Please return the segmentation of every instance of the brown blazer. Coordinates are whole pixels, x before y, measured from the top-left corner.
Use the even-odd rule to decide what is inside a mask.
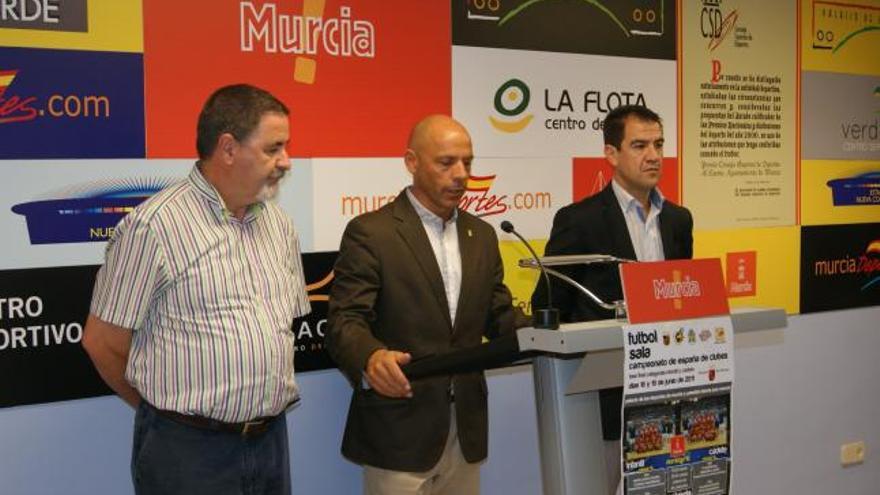
[[[393,202],[376,211],[359,216],[349,223],[343,236],[329,300],[328,330],[326,336],[327,350],[354,387],[342,447],[343,456],[354,462],[397,471],[425,471],[431,469],[441,457],[450,424],[450,406],[454,403],[461,447],[468,462],[477,462],[487,457],[488,420],[485,376],[480,372],[441,376],[412,381],[413,397],[409,399],[389,399],[362,387],[362,374],[369,356],[379,348],[410,352],[414,359],[480,344],[482,336],[493,337],[514,329],[514,315],[509,291],[503,283],[503,267],[494,230],[485,222],[460,210],[457,224],[462,270],[461,287],[454,327],[451,322],[440,270],[421,221],[405,193],[401,192]]]

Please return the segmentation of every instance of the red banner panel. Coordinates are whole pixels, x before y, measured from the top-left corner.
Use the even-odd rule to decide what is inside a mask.
[[[584,198],[596,194],[606,186],[612,178],[614,170],[605,158],[597,157],[592,158],[576,157],[573,160],[573,178],[572,182],[573,190],[573,201],[579,201]],[[678,162],[676,157],[667,157],[663,159],[662,175],[658,185],[661,192],[666,199],[680,205]]]
[[[655,262],[625,263],[620,266],[622,287],[627,306],[629,322],[633,324],[706,317],[729,314],[729,308],[719,258],[710,259],[680,260]]]
[[[195,156],[195,130],[198,113],[206,97],[220,86],[237,83],[251,83],[274,93],[291,108],[291,155],[301,157],[401,156],[411,126],[426,114],[451,112],[451,24],[449,2],[438,0],[384,0],[380,2],[363,0],[190,1],[152,0],[144,3],[146,123],[149,158],[183,158]]]

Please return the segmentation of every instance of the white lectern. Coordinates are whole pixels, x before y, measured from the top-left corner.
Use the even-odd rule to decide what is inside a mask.
[[[591,322],[564,324],[557,330],[522,328],[517,333],[520,351],[541,351],[542,355],[534,359],[533,364],[543,487],[544,495],[606,495],[609,491],[604,459],[604,443],[602,439],[597,389],[622,386],[623,346],[621,325],[626,322],[616,320],[603,320]],[[731,314],[735,334],[753,331],[783,328],[787,325],[787,317],[783,309],[734,309]]]

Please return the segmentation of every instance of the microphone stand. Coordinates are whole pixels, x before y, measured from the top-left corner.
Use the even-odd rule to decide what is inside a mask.
[[[532,256],[531,260],[534,260],[541,271],[547,288],[547,308],[537,309],[533,308],[533,328],[555,330],[559,328],[560,323],[559,310],[553,307],[552,300],[550,279],[546,269],[528,241],[515,230],[512,224],[508,221],[501,222],[501,228],[504,232],[513,234],[524,244]]]
[[[627,313],[625,301],[621,300],[610,303],[604,301],[584,286],[568,276],[547,266],[560,266],[576,264],[587,264],[625,263],[634,262],[634,260],[607,255],[559,255],[557,256],[546,256],[542,258],[527,258],[519,260],[518,265],[523,268],[539,269],[543,273],[552,275],[574,287],[587,296],[596,304],[605,309],[614,311],[616,319],[624,321],[627,317]]]

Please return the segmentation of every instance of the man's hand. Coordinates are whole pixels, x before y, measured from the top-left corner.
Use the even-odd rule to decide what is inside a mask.
[[[380,349],[371,354],[368,360],[365,371],[365,377],[372,389],[382,395],[394,398],[412,398],[412,391],[408,380],[400,368],[400,365],[409,363],[411,359],[410,354],[396,351],[391,351],[384,349]]]

